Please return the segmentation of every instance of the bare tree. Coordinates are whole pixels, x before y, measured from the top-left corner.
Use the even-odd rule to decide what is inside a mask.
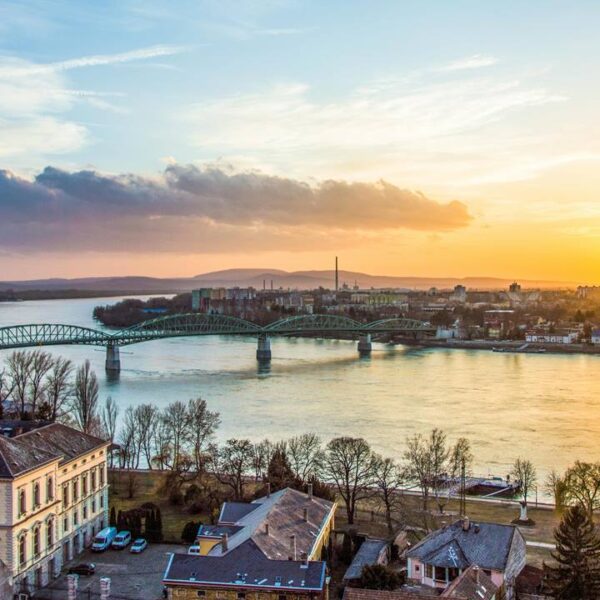
[[[232,490],[234,500],[242,500],[244,497],[245,479],[248,472],[252,467],[253,445],[248,439],[228,439],[224,446],[220,447],[213,446],[213,450],[211,454],[213,474],[221,484],[228,486]]]
[[[141,404],[136,407],[134,411],[133,418],[136,426],[139,445],[141,454],[142,454],[149,469],[152,469],[152,462],[154,455],[154,447],[157,429],[159,425],[160,417],[160,413],[156,406],[149,404]]]
[[[387,527],[390,534],[394,532],[392,516],[394,510],[401,506],[401,496],[398,490],[402,484],[402,474],[397,464],[390,458],[384,458],[378,455],[374,455],[374,482],[377,489],[377,497],[384,509]]]
[[[190,432],[189,439],[190,437],[191,451],[195,470],[198,474],[204,471],[205,464],[208,459],[209,453],[209,448],[216,430],[220,424],[220,417],[219,413],[208,410],[206,401],[200,398],[192,399],[188,402],[188,417]]]
[[[56,357],[53,361],[52,365],[47,377],[46,386],[46,402],[48,406],[48,416],[49,420],[54,422],[60,415],[63,407],[68,401],[72,393],[73,387],[70,380],[73,372],[73,366],[70,360],[60,357]]]
[[[371,487],[375,481],[374,470],[374,458],[370,446],[363,438],[340,437],[331,440],[327,446],[325,455],[324,470],[326,477],[334,483],[345,504],[348,524],[354,523],[358,502],[372,495]]]
[[[461,476],[464,468],[464,473],[468,476],[472,474],[472,466],[474,461],[474,457],[471,449],[471,445],[468,439],[461,437],[456,442],[450,451],[449,460],[449,476],[455,479]]]
[[[304,484],[313,477],[319,477],[323,468],[324,454],[322,447],[322,441],[320,437],[314,433],[306,433],[289,439],[287,445],[287,456],[291,467],[297,477]]]
[[[91,368],[90,362],[88,360],[77,370],[74,389],[74,394],[72,400],[72,408],[76,424],[80,429],[86,433],[98,433],[99,426],[100,422],[98,412],[98,380]]]
[[[252,459],[255,476],[255,480],[264,479],[264,477],[274,452],[274,445],[270,440],[265,439],[260,442],[253,444],[253,455]]]
[[[600,507],[600,463],[591,463],[576,461],[573,466],[569,467],[566,472],[564,478],[566,490],[565,496],[567,502],[571,505],[578,503],[584,506],[590,518],[593,518],[594,511]]]
[[[189,413],[184,402],[180,401],[174,401],[167,406],[162,414],[162,423],[169,438],[170,454],[168,460],[168,465],[171,469],[179,471],[186,470],[189,465],[190,459],[186,451],[186,444],[189,434]]]
[[[42,401],[45,390],[46,383],[45,379],[52,367],[54,363],[53,357],[47,352],[40,350],[36,350],[31,353],[31,370],[29,380],[29,394],[31,406],[31,413],[34,418],[37,416],[37,410],[38,402]]]
[[[117,404],[110,395],[106,399],[102,412],[102,424],[105,434],[110,441],[112,446],[115,441],[117,417],[118,417],[119,409]],[[111,449],[109,457],[110,468],[113,466],[113,453]]]
[[[537,480],[537,475],[535,467],[531,461],[523,458],[517,458],[514,463],[511,472],[513,479],[517,481],[520,487],[520,492],[523,499],[521,503],[522,507],[520,519],[524,521],[528,519],[527,514],[527,502],[529,493],[531,489],[535,484]]]
[[[552,495],[554,499],[556,511],[561,515],[568,503],[568,497],[567,482],[565,477],[560,475],[557,471],[552,470],[546,479],[545,488],[548,494]]]
[[[23,419],[26,415],[27,395],[30,380],[32,365],[32,357],[31,353],[24,351],[15,351],[7,358],[7,370],[11,383],[11,397],[17,407],[18,417]]]

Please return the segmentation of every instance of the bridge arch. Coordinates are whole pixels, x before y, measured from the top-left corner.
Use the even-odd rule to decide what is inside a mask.
[[[436,328],[426,324],[424,322],[414,319],[404,318],[394,318],[382,319],[369,323],[365,326],[365,330],[371,332],[384,331],[392,334],[394,331],[409,332],[422,331],[427,332],[436,330]]]
[[[263,328],[263,332],[272,334],[285,333],[299,333],[324,331],[333,333],[338,332],[346,332],[350,331],[355,332],[362,329],[363,325],[357,321],[348,317],[336,315],[303,315],[291,317],[279,320],[272,323]]]
[[[109,343],[113,336],[109,333],[85,327],[63,324],[25,324],[13,326],[0,327],[0,348],[5,349],[39,346],[72,344],[85,345],[104,345]]]

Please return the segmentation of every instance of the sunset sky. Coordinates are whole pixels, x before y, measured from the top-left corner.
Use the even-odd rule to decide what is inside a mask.
[[[185,276],[230,267],[270,267],[290,270],[331,268],[336,253],[347,269],[379,274],[437,276],[495,276],[600,283],[600,5],[597,1],[324,0],[54,1],[0,2],[0,280],[107,275]]]

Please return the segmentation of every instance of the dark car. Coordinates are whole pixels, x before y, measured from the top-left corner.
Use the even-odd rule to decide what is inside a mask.
[[[69,568],[68,573],[71,574],[75,574],[89,576],[93,575],[95,572],[95,564],[91,563],[82,563]]]

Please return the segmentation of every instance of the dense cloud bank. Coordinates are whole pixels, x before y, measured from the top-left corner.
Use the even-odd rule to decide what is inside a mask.
[[[181,251],[200,252],[225,251],[235,243],[238,250],[249,247],[261,249],[289,244],[285,249],[300,249],[308,232],[313,242],[324,244],[332,231],[344,236],[400,229],[431,231],[448,231],[467,226],[471,219],[466,206],[458,201],[443,203],[437,202],[420,193],[402,189],[383,181],[375,183],[355,183],[333,180],[311,185],[296,180],[253,172],[235,173],[212,167],[200,168],[190,165],[170,165],[160,176],[153,178],[131,174],[107,175],[92,171],[69,172],[48,166],[30,182],[7,171],[0,171],[0,249],[26,251],[51,250],[73,250]]]

